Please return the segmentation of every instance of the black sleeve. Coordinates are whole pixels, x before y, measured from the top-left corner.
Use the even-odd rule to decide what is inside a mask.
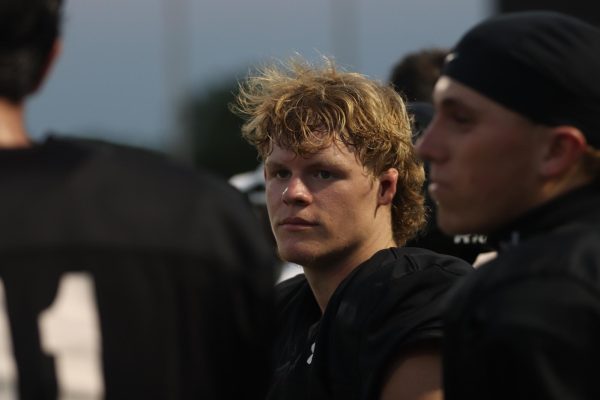
[[[442,313],[448,292],[455,282],[473,268],[460,259],[428,253],[409,254],[403,253],[401,262],[396,262],[392,268],[379,268],[371,275],[352,285],[353,292],[344,297],[354,299],[352,303],[340,304],[335,325],[326,328],[331,329],[329,357],[338,357],[338,371],[327,371],[335,390],[350,398],[372,398],[378,395],[386,369],[399,355],[425,343],[439,341],[442,337]],[[357,397],[356,394],[346,393],[344,387],[352,386],[346,380],[359,382],[363,392]]]
[[[600,357],[600,349],[597,344],[600,333],[600,299],[581,282],[559,278],[549,277],[544,279],[529,280],[506,286],[487,296],[484,303],[477,307],[472,322],[476,333],[470,340],[470,348],[455,355],[454,366],[462,366],[465,371],[445,370],[445,384],[448,398],[525,399],[585,399],[600,398],[600,387],[597,383],[597,361]],[[478,322],[481,318],[487,320],[480,329]]]
[[[398,358],[421,346],[440,346],[440,353],[443,336],[442,314],[446,302],[448,293],[455,283],[469,270],[457,261],[457,265],[451,265],[447,268],[439,265],[434,265],[406,276],[401,280],[393,280],[389,291],[384,300],[367,321],[366,330],[359,362],[362,367],[363,379],[368,382],[373,394],[378,393],[383,383],[382,379],[388,369]]]

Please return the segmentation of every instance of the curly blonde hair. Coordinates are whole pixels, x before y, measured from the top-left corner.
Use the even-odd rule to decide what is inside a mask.
[[[392,88],[359,74],[339,70],[331,59],[325,58],[322,65],[315,66],[297,56],[285,62],[264,66],[239,85],[239,92],[230,110],[246,119],[242,129],[242,136],[256,148],[261,158],[265,159],[276,145],[304,157],[314,154],[339,140],[353,150],[357,158],[374,177],[391,168],[396,168],[399,172],[397,191],[392,204],[392,228],[396,244],[402,245],[422,228],[425,222],[424,196],[422,188],[425,176],[422,163],[416,155],[411,140],[411,122],[402,99]]]

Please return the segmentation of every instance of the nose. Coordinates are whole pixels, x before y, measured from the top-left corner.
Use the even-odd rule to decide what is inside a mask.
[[[417,154],[426,162],[438,162],[442,161],[444,154],[443,147],[440,138],[440,131],[436,119],[435,117],[430,124],[416,142],[415,147]]]
[[[285,204],[289,205],[300,204],[308,204],[313,199],[308,188],[302,180],[298,177],[292,177],[288,182],[282,193],[282,200]]]

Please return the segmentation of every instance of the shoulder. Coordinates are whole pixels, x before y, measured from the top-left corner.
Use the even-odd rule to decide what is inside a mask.
[[[448,255],[441,254],[421,248],[406,247],[404,248],[391,248],[378,253],[362,267],[363,271],[357,271],[356,276],[350,285],[354,287],[363,287],[366,291],[371,285],[381,286],[380,295],[386,294],[392,300],[406,297],[409,301],[417,290],[420,294],[419,299],[426,292],[436,293],[447,291],[455,282],[474,271],[473,267],[462,259]]]
[[[494,260],[482,266],[471,276],[466,281],[461,291],[477,299],[476,303],[480,303],[488,297],[514,288],[528,286],[539,286],[541,290],[546,285],[553,285],[555,281],[563,282],[569,286],[575,285],[600,294],[600,283],[596,278],[600,273],[600,225],[596,221],[566,225],[558,229],[535,236],[515,246],[509,246],[503,249]]]
[[[394,248],[390,250],[394,253],[394,260],[389,264],[391,268],[406,270],[407,273],[421,273],[425,271],[434,273],[447,274],[450,276],[461,276],[473,271],[472,265],[457,257],[443,254],[421,248],[413,247],[404,247],[402,248]]]
[[[445,373],[451,386],[449,390],[461,392],[468,388],[485,394],[491,381],[513,382],[525,377],[533,378],[523,381],[519,389],[532,393],[532,397],[539,395],[539,387],[530,382],[544,382],[549,377],[559,378],[562,385],[588,394],[597,391],[597,385],[583,387],[582,382],[596,382],[587,378],[588,371],[594,371],[598,353],[597,339],[600,334],[600,296],[596,288],[577,279],[557,275],[513,277],[509,280],[498,280],[495,276],[488,286],[486,276],[491,278],[492,269],[503,268],[501,262],[483,266],[485,275],[471,283],[484,285],[479,287],[471,285],[454,300],[445,320],[445,357],[450,367]],[[517,385],[498,387],[500,397],[507,398]]]
[[[351,387],[361,381],[361,390],[373,395],[380,389],[384,373],[399,356],[411,353],[416,349],[426,345],[436,347],[442,336],[442,314],[448,292],[457,281],[472,270],[471,266],[460,259],[417,248],[393,248],[379,251],[342,283],[331,299],[321,323],[320,337],[327,337],[325,345],[322,340],[318,346],[324,347],[335,361],[336,375],[349,377],[347,384]]]
[[[398,321],[398,318],[391,318],[392,315],[401,316],[407,321],[412,321],[409,325],[413,334],[417,329],[423,329],[429,324],[436,332],[440,326],[441,316],[447,302],[449,294],[458,282],[474,270],[472,266],[461,259],[420,248],[408,248],[390,248],[390,253],[386,260],[378,267],[386,273],[380,274],[379,281],[375,284],[381,288],[377,294],[380,298],[375,311],[370,318],[381,318],[381,320]],[[429,322],[425,325],[421,324],[424,320]]]
[[[136,190],[167,186],[172,189],[186,188],[190,191],[201,189],[205,192],[224,191],[231,193],[236,192],[225,180],[218,177],[201,169],[195,168],[158,151],[99,140],[50,136],[45,145],[49,153],[70,154],[72,159],[79,159],[79,164],[73,163],[72,168],[76,173],[84,174],[93,179],[97,183],[110,179],[115,185],[126,182],[136,182]]]
[[[244,196],[224,180],[210,173],[189,167],[163,154],[148,150],[101,141],[71,138],[50,137],[37,150],[21,160],[10,173],[11,179],[1,188],[3,207],[0,214],[6,223],[14,225],[9,242],[17,243],[21,241],[43,244],[101,244],[131,248],[160,249],[204,257],[221,254],[221,260],[231,260],[231,265],[243,265],[258,256],[264,258],[273,254],[268,241],[259,226],[257,220]]]
[[[378,252],[369,260],[357,268],[340,286],[330,301],[334,305],[342,301],[351,304],[356,302],[358,309],[366,312],[365,317],[370,318],[374,316],[368,308],[380,310],[401,305],[397,310],[401,310],[415,306],[425,306],[429,304],[424,298],[428,296],[435,297],[443,295],[456,281],[473,271],[473,266],[458,258],[440,254],[422,248],[390,248]]]
[[[50,135],[46,140],[27,154],[16,154],[12,159],[11,175],[27,174],[27,179],[35,174],[35,182],[46,182],[53,185],[65,185],[65,189],[78,189],[82,192],[111,190],[109,198],[128,194],[140,196],[151,191],[161,191],[159,198],[163,201],[167,198],[176,198],[178,194],[199,192],[211,193],[210,198],[225,192],[230,196],[244,198],[226,180],[206,171],[191,166],[164,153],[148,149],[98,140]],[[152,202],[154,198],[148,198],[147,202]],[[31,186],[31,180],[24,183]]]
[[[452,299],[446,315],[446,321],[449,326],[460,325],[476,318],[480,327],[506,332],[508,326],[526,329],[543,326],[551,321],[576,321],[578,315],[600,315],[600,284],[597,279],[600,274],[600,236],[598,227],[578,228],[561,230],[540,235],[517,246],[503,250],[496,259],[482,266],[459,287]],[[568,329],[574,328],[567,322],[564,326]],[[580,314],[573,314],[572,309],[577,309]],[[499,324],[504,324],[503,328],[499,330]]]
[[[344,285],[334,296],[333,305],[340,305],[338,314],[348,314],[348,310],[352,310],[353,322],[361,325],[362,334],[378,336],[384,332],[388,342],[382,347],[390,346],[395,347],[433,338],[441,338],[441,319],[449,294],[458,281],[474,269],[463,260],[418,248],[391,248],[378,253],[352,277]]]

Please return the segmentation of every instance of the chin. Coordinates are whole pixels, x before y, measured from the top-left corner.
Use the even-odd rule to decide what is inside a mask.
[[[479,233],[475,227],[469,226],[472,224],[465,223],[465,220],[466,219],[454,216],[450,217],[442,213],[438,212],[437,217],[437,224],[439,228],[444,234],[449,235],[467,234],[474,233]]]
[[[279,257],[284,261],[304,266],[310,264],[315,258],[315,252],[303,249],[284,247],[279,246],[278,251]]]

